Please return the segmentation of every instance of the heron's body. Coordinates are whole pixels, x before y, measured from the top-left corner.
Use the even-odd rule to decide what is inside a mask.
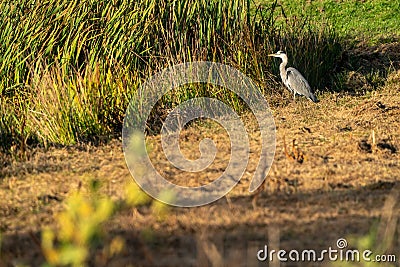
[[[319,101],[313,93],[306,79],[302,76],[300,72],[294,68],[290,67],[286,69],[286,66],[288,62],[288,59],[285,53],[281,51],[276,52],[278,53],[267,55],[270,56],[282,58],[282,62],[279,67],[280,71],[280,75],[285,86],[293,93],[295,98],[296,94],[302,95],[306,97],[310,100],[314,102],[318,102]]]

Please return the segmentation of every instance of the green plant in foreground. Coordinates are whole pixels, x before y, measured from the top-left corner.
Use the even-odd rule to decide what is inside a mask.
[[[86,196],[78,192],[69,197],[66,201],[66,209],[56,216],[56,221],[59,227],[58,231],[48,229],[44,229],[42,233],[42,250],[49,266],[62,265],[81,266],[86,263],[89,257],[91,249],[99,242],[103,234],[103,223],[107,221],[111,216],[115,206],[112,200],[108,197]],[[122,249],[123,245],[121,238],[116,237],[111,243],[110,252],[115,253]]]
[[[399,188],[395,187],[387,197],[384,206],[383,206],[380,220],[371,227],[369,233],[363,236],[351,236],[348,238],[349,242],[353,248],[357,249],[360,254],[360,261],[346,261],[334,262],[332,266],[354,267],[359,266],[375,267],[382,266],[391,267],[395,266],[399,256],[392,251],[395,246],[395,241],[396,231],[398,228],[398,215],[396,212],[396,208],[400,194]],[[368,250],[372,253],[369,255],[365,255],[372,261],[365,261],[362,257],[364,250]],[[379,261],[383,255],[387,260],[383,261]],[[379,259],[375,257],[379,255]]]
[[[375,261],[375,255],[386,255],[384,250],[379,250],[378,242],[377,237],[377,227],[372,227],[369,233],[363,236],[357,237],[352,237],[348,238],[350,244],[352,244],[353,250],[356,249],[359,253],[359,260],[352,260],[336,262],[332,263],[331,266],[352,267],[362,266],[369,267],[376,267],[381,266],[388,267],[392,267],[396,266],[394,262],[381,262]],[[365,261],[363,258],[363,254],[367,249],[373,253],[367,256],[372,260],[370,261]]]
[[[152,200],[147,194],[143,192],[137,184],[133,182],[129,182],[125,187],[125,202],[130,206],[136,207],[137,206],[145,205],[151,202]]]
[[[85,194],[81,192],[76,192],[69,196],[65,201],[65,210],[56,215],[57,230],[47,228],[42,231],[42,250],[46,260],[46,266],[57,266],[61,265],[84,266],[91,262],[96,261],[95,255],[102,253],[101,261],[103,265],[113,257],[117,255],[124,249],[125,243],[124,239],[119,236],[114,237],[107,243],[108,237],[105,233],[105,224],[112,219],[112,215],[119,211],[123,207],[131,207],[135,208],[142,205],[146,205],[151,203],[151,211],[158,220],[164,219],[168,215],[169,207],[165,204],[157,200],[154,200],[141,190],[139,186],[131,180],[125,187],[125,194],[122,200],[123,206],[119,201],[115,201],[105,195],[100,194],[101,182],[94,180],[90,182],[91,194]],[[170,201],[174,196],[171,192],[165,191],[160,194],[159,199],[163,201]],[[143,234],[151,235],[152,229],[146,229]],[[101,252],[98,248],[102,248]]]

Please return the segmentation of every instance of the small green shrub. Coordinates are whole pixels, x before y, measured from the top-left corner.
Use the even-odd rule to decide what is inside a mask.
[[[42,233],[42,249],[47,262],[51,266],[67,265],[76,266],[82,266],[88,261],[91,251],[100,240],[101,236],[104,234],[102,225],[109,219],[113,212],[114,208],[114,203],[107,197],[90,197],[84,196],[77,192],[66,200],[66,209],[57,216],[57,223],[59,227],[58,231],[48,229],[44,229]],[[112,242],[119,242],[120,238]],[[112,252],[115,253],[115,247]]]
[[[112,218],[114,214],[124,209],[129,209],[136,208],[143,205],[151,205],[151,210],[156,220],[163,220],[168,215],[169,207],[165,204],[157,200],[152,199],[144,192],[132,180],[126,184],[124,197],[119,200],[113,200],[108,196],[101,193],[101,183],[97,180],[92,180],[89,184],[89,193],[76,192],[70,195],[65,201],[65,209],[55,216],[56,222],[56,229],[45,228],[42,232],[42,249],[46,262],[45,266],[59,266],[67,265],[71,266],[104,265],[114,257],[123,251],[125,246],[125,241],[121,236],[117,236],[110,238],[105,231],[105,226]],[[159,199],[166,201],[170,201],[174,196],[170,192],[166,191],[160,194]],[[152,235],[152,229],[146,229],[142,235]],[[96,262],[96,256],[100,253],[103,255],[99,258],[102,262]]]

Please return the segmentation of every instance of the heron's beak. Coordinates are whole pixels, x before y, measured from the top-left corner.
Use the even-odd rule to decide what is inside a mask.
[[[268,54],[268,56],[272,56],[275,57],[277,55],[275,54]]]

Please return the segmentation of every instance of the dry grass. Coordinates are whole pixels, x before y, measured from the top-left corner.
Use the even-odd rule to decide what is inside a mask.
[[[243,179],[227,197],[207,206],[191,209],[173,208],[165,220],[160,220],[151,213],[149,206],[120,211],[108,226],[111,233],[123,234],[128,244],[124,255],[115,260],[115,264],[135,263],[140,266],[150,266],[156,263],[161,266],[197,264],[204,266],[222,261],[229,266],[239,266],[243,263],[256,263],[256,251],[270,242],[283,248],[311,248],[320,249],[333,246],[339,237],[368,235],[372,225],[383,217],[388,220],[387,209],[383,209],[385,201],[395,186],[400,180],[400,71],[390,74],[384,88],[357,97],[341,93],[326,93],[320,96],[322,102],[315,104],[301,98],[292,103],[290,94],[285,94],[282,100],[286,105],[273,109],[277,132],[277,147],[274,163],[263,187],[254,194],[248,192],[249,181],[256,166],[259,152],[259,134],[250,116],[244,118],[250,133],[251,158]],[[65,197],[78,188],[86,190],[88,181],[93,177],[102,181],[104,192],[116,199],[121,199],[124,186],[131,178],[125,164],[120,141],[115,141],[100,147],[89,146],[36,151],[26,163],[14,162],[1,169],[3,178],[0,182],[0,230],[3,234],[2,257],[7,261],[31,263],[35,265],[43,260],[35,241],[41,228],[53,224],[53,214],[61,210]],[[191,158],[198,156],[196,142],[205,137],[213,137],[221,151],[207,173],[200,176],[183,174],[172,168],[166,168],[160,153],[159,136],[150,137],[153,144],[153,160],[172,181],[188,185],[198,185],[213,180],[222,172],[230,152],[227,137],[223,130],[196,125],[181,132],[181,146],[184,154]],[[395,236],[386,252],[398,252],[400,248],[398,237],[400,228],[390,228],[395,232]],[[398,199],[394,199],[390,208],[390,217],[399,215]]]

